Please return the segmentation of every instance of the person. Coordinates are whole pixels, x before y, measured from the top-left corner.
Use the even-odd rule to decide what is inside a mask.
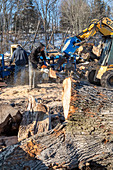
[[[26,51],[19,45],[17,45],[17,47],[15,51],[13,53],[12,58],[11,56],[10,66],[13,62],[15,58],[15,65],[14,80],[14,84],[18,84],[20,79],[21,86],[22,85],[25,79],[25,65],[28,64],[28,57]]]
[[[33,49],[29,57],[29,89],[31,89],[36,87],[36,79],[37,65],[38,65],[40,60],[40,56],[42,56],[43,57],[42,62],[43,65],[46,61],[45,50],[45,45],[41,43],[39,43],[38,47]]]

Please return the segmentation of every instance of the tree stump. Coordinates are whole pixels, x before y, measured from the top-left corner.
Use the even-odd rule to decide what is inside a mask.
[[[20,141],[24,139],[34,135],[38,133],[44,132],[49,130],[50,124],[49,113],[48,115],[47,107],[44,105],[40,103],[37,103],[37,102],[33,96],[30,96],[28,100],[28,106],[27,111],[23,114],[23,118],[21,123],[20,126],[18,136],[18,141]]]

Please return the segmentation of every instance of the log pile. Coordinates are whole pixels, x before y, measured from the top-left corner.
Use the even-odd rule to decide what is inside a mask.
[[[76,72],[75,72],[73,77],[76,77],[76,79],[79,78],[77,79],[81,81],[82,80],[83,80],[87,81],[88,73],[89,71],[97,67],[98,63],[97,61],[93,61],[89,62],[81,63],[77,64],[76,68]]]
[[[76,52],[79,57],[75,58],[77,59],[77,63],[82,63],[80,62],[84,63],[86,61],[90,61],[88,62],[92,61],[96,61],[99,60],[99,59],[101,55],[102,50],[104,45],[104,43],[101,39],[100,42],[98,39],[96,43],[96,41],[92,43],[90,41],[86,43],[85,43],[79,47],[76,51]]]
[[[2,150],[0,154],[0,169],[8,169],[9,166],[12,169],[61,169],[71,169],[76,168],[83,169],[97,169],[95,170],[104,169],[112,169],[113,165],[113,96],[113,91],[100,87],[94,86],[90,86],[81,82],[73,80],[67,78],[63,84],[64,91],[69,88],[71,83],[71,97],[67,97],[67,102],[69,106],[65,109],[68,109],[68,117],[66,111],[66,116],[67,120],[61,124],[61,122],[57,123],[56,127],[47,131],[42,132],[31,135],[17,143]],[[66,97],[65,93],[62,95]],[[65,105],[63,105],[65,108],[66,102],[65,100]]]

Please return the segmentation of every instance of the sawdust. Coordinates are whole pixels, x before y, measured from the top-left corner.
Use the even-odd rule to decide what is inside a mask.
[[[32,95],[34,97],[39,100],[37,102],[47,104],[49,107],[55,105],[55,101],[56,103],[56,105],[60,105],[61,107],[62,103],[61,99],[62,97],[62,84],[60,83],[41,83],[43,84],[38,84],[38,87],[31,90],[29,90],[29,86],[27,85],[23,85],[13,86],[9,85],[6,87],[1,87],[0,92],[0,103],[6,103],[16,105],[17,108],[22,110],[24,111],[25,109],[28,97]]]

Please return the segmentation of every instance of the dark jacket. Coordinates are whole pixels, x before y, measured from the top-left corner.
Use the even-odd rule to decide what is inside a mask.
[[[26,51],[21,47],[17,47],[17,48],[13,53],[10,63],[10,65],[13,61],[15,57],[15,63],[17,66],[21,65],[19,66],[23,66],[27,64],[28,64],[28,57]]]
[[[40,46],[37,48],[33,49],[33,50],[30,55],[30,59],[31,63],[36,64],[40,63],[39,62],[40,56],[42,56],[44,61],[45,60],[46,60],[45,52],[43,51],[41,51],[41,47]]]

